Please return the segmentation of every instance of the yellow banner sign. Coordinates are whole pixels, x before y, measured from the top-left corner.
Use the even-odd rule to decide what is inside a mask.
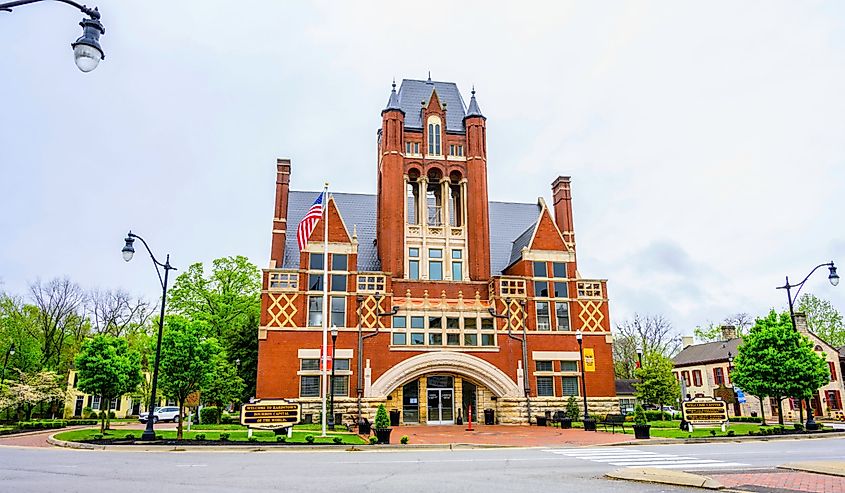
[[[583,361],[585,371],[590,372],[595,372],[596,368],[594,350],[593,348],[586,348],[583,350],[584,356],[584,363]]]
[[[241,411],[241,424],[254,428],[274,428],[287,427],[297,423],[301,420],[301,408],[299,404],[295,404],[282,400],[264,400],[249,404],[243,404]]]

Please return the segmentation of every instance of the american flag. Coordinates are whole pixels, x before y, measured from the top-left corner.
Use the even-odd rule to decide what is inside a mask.
[[[321,218],[323,209],[322,205],[323,195],[322,192],[317,198],[299,224],[297,230],[297,240],[300,251],[302,251],[307,245],[308,238],[313,231],[319,219]]]

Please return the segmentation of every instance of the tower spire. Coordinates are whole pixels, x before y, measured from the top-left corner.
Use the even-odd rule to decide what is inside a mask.
[[[396,83],[394,77],[392,84],[392,88],[388,103],[386,107],[383,111],[398,110],[402,111],[400,105],[398,95],[396,91]]]
[[[469,106],[465,117],[474,117],[472,116],[484,117],[480,109],[475,96],[476,91],[473,84],[471,92],[471,98]]]

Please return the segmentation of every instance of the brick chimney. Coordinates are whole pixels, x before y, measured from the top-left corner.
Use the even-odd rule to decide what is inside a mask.
[[[270,268],[282,267],[283,262],[287,230],[286,217],[287,216],[291,165],[290,159],[280,158],[277,161],[277,171],[275,205],[273,222],[271,251]]]
[[[552,184],[552,193],[555,221],[563,236],[564,241],[570,246],[575,243],[572,210],[570,180],[570,176],[559,176]]]
[[[737,331],[735,326],[731,325],[722,325],[720,328],[723,342],[732,339],[737,338]]]
[[[795,322],[795,326],[799,333],[806,335],[810,332],[809,331],[806,315],[804,312],[795,312],[794,315]]]

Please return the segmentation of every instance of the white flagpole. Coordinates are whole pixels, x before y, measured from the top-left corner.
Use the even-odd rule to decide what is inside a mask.
[[[324,218],[323,283],[322,310],[322,349],[321,354],[322,386],[321,421],[322,437],[326,437],[327,422],[326,409],[326,402],[328,390],[327,371],[327,360],[328,356],[327,349],[328,311],[328,188],[329,184],[327,181],[324,186],[323,207]]]

